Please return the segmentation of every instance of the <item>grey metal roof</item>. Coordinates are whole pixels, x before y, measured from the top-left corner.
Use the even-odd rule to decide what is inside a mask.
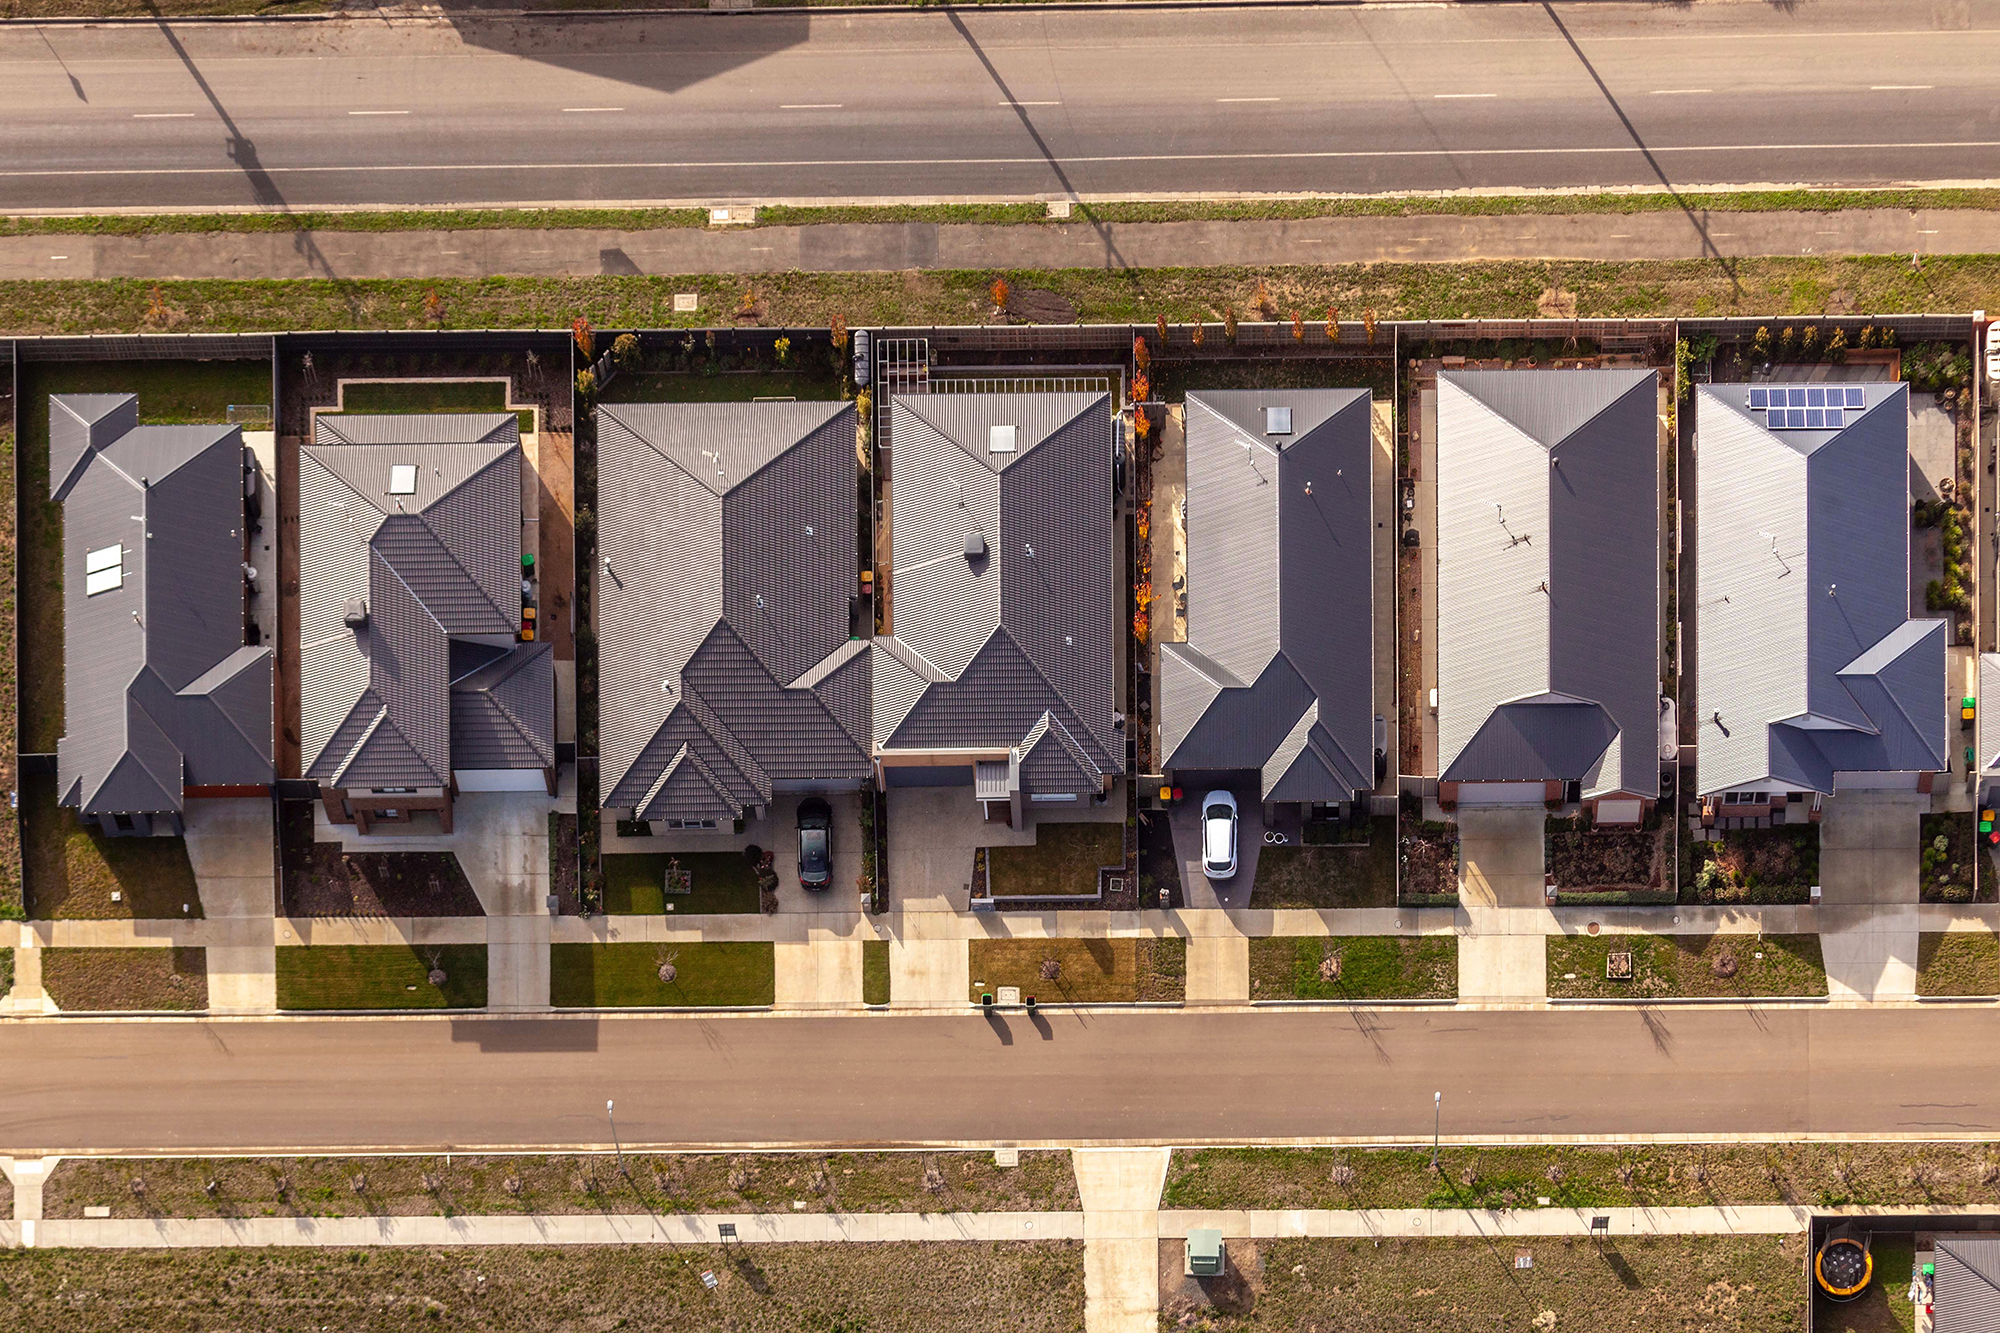
[[[896,397],[890,589],[892,641],[876,640],[874,706],[876,751],[1022,749],[1046,716],[1075,743],[1091,771],[1069,790],[1094,789],[1122,767],[1123,745],[1114,726],[1116,637],[1123,629],[1115,584],[1112,415],[1106,394],[967,394]],[[994,428],[1012,428],[1012,450],[994,451]],[[968,558],[968,538],[981,535],[986,555]]]
[[[1697,788],[1702,794],[1767,784],[1832,793],[1838,772],[1942,770],[1948,766],[1948,722],[1945,690],[1946,622],[1909,617],[1908,389],[1902,384],[1865,384],[1866,408],[1841,431],[1769,431],[1747,408],[1748,385],[1726,384],[1698,388]]]
[[[243,447],[240,428],[225,426],[139,426],[133,394],[50,397],[51,494],[63,507],[65,732],[57,747],[60,802],[89,814],[162,813],[181,810],[183,786],[262,785],[273,780],[271,648],[245,646],[242,485]],[[86,595],[85,557],[110,547],[121,547],[119,587]]]
[[[1266,800],[1344,800],[1374,786],[1373,729],[1372,485],[1374,453],[1367,389],[1199,392],[1187,396],[1188,641],[1161,643],[1162,748],[1167,769],[1258,769]],[[1289,408],[1292,435],[1266,435],[1269,408]]]
[[[599,546],[609,566],[597,569],[601,730],[605,803],[650,818],[732,818],[771,799],[774,782],[865,778],[870,773],[868,641],[850,638],[850,600],[858,589],[856,412],[843,403],[607,404],[599,412]]]
[[[519,621],[523,472],[515,415],[327,415],[315,419],[315,440],[300,451],[299,600],[302,762],[305,776],[341,786],[443,786],[455,768],[542,768],[554,761],[553,672],[541,644],[520,650],[515,671],[503,671],[504,690],[454,689],[469,641],[503,653],[515,643]],[[409,494],[393,492],[394,468],[413,468]],[[366,615],[358,629],[346,622],[357,609]],[[460,754],[459,725],[469,728]]]
[[[1939,1236],[1934,1243],[1935,1269],[1933,1292],[1933,1333],[1989,1333],[2000,1328],[2000,1238]]]
[[[1989,777],[2000,773],[2000,652],[1980,654],[1978,672],[1976,722],[1978,733],[1978,763],[1983,774]]]
[[[1650,370],[1443,372],[1438,388],[1438,664],[1440,777],[1460,781],[1557,779],[1582,782],[1586,796],[1620,791],[1655,797],[1659,788],[1657,725],[1660,653],[1657,374]]]

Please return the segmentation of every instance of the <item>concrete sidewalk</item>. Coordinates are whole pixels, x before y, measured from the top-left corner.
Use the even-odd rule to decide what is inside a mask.
[[[1973,254],[2000,252],[2000,213],[1969,210],[1860,209],[1838,212],[1685,213],[1681,212],[1475,216],[1448,215],[1333,217],[1280,221],[1014,224],[860,223],[713,230],[691,228],[636,231],[584,229],[369,232],[194,233],[139,236],[32,235],[0,237],[0,279],[171,278],[208,279],[658,275],[803,271],[860,272],[920,269],[1123,268],[1567,259],[1600,261],[1818,255]]]

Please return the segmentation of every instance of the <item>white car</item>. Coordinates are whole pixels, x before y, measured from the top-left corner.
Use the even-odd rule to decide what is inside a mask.
[[[1238,868],[1237,853],[1238,806],[1230,792],[1217,790],[1209,793],[1202,798],[1202,827],[1203,873],[1209,880],[1225,880],[1233,878]]]

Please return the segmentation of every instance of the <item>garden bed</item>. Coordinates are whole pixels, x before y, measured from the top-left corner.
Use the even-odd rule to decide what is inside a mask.
[[[1920,901],[1943,903],[1969,903],[1974,901],[1974,854],[1977,843],[1977,817],[1975,812],[1924,813],[1921,817],[1920,855]],[[1995,886],[1990,880],[1982,886],[1981,901],[1994,901]]]
[[[759,912],[760,901],[754,866],[741,850],[661,853],[606,853],[602,858],[605,879],[604,912],[614,915],[660,915],[671,906],[675,915],[739,914]],[[667,895],[664,888],[669,861],[677,861],[679,870],[686,875],[690,892]]]
[[[1217,1279],[1183,1277],[1182,1240],[1160,1241],[1160,1327],[1223,1333],[1471,1333],[1475,1330],[1541,1330],[1684,1329],[1712,1333],[1796,1333],[1803,1325],[1806,1292],[1801,1275],[1807,1239],[1794,1236],[1686,1236],[1635,1238],[1537,1237],[1450,1240],[1314,1239],[1229,1240],[1226,1273]]]
[[[1545,871],[1553,877],[1559,893],[1596,894],[1661,892],[1671,898],[1667,883],[1665,827],[1656,814],[1647,827],[1595,827],[1584,817],[1547,819],[1545,835]]]
[[[314,842],[314,801],[286,801],[281,804],[282,889],[285,914],[295,917],[479,917],[485,913],[455,854],[449,851],[347,852],[336,842]]]
[[[1399,861],[1397,885],[1398,902],[1422,906],[1426,902],[1456,903],[1458,894],[1458,840],[1456,826],[1450,822],[1420,820],[1404,815],[1399,822]]]
[[[765,1007],[775,1003],[775,958],[772,942],[745,942],[558,944],[550,945],[550,1002],[557,1008],[630,1007]],[[673,968],[673,980],[664,981],[659,973],[666,965]]]
[[[1253,909],[1335,909],[1395,907],[1396,901],[1397,829],[1393,817],[1372,818],[1362,831],[1365,839],[1337,845],[1315,844],[1312,835],[1321,825],[1306,825],[1306,845],[1260,847],[1249,906]]]
[[[557,899],[557,915],[576,915],[581,905],[578,895],[579,847],[579,815],[553,812],[549,816],[550,880],[551,891]]]
[[[942,1329],[1006,1329],[1008,1333],[1070,1333],[1083,1327],[1083,1243],[1078,1241],[768,1244],[720,1246],[518,1246],[125,1250],[37,1249],[0,1252],[0,1282],[6,1283],[10,1323],[25,1331],[87,1329],[94,1333],[153,1333],[166,1328],[228,1329],[240,1333],[310,1329],[365,1330],[478,1327],[532,1333],[619,1329],[706,1331],[816,1330],[827,1333],[930,1333]]]
[[[1446,1145],[1440,1153],[1441,1172],[1429,1170],[1430,1148],[1226,1148],[1175,1150],[1165,1181],[1161,1206],[1170,1209],[1508,1209],[1537,1207],[1542,1198],[1561,1208],[1708,1206],[1782,1203],[1825,1208],[1848,1206],[1995,1205],[2000,1202],[2000,1143],[1794,1142],[1786,1143],[1480,1146]]]
[[[65,1158],[43,1186],[44,1217],[78,1220],[86,1207],[109,1207],[114,1218],[558,1215],[652,1212],[699,1213],[1073,1211],[1080,1207],[1070,1156],[1063,1151],[1023,1151],[1015,1168],[997,1167],[990,1152],[892,1152],[721,1154],[624,1153],[627,1174],[620,1174],[616,1154],[132,1159]]]
[[[47,948],[41,950],[42,984],[50,999],[64,1012],[138,1011],[197,1011],[209,1006],[205,950],[199,947],[133,947],[129,948]]]
[[[1118,821],[1036,823],[1036,843],[1025,846],[986,847],[987,891],[993,898],[1095,897],[1099,892],[1099,869],[1123,867],[1125,825]]]
[[[205,916],[183,837],[108,837],[80,822],[74,809],[57,807],[54,779],[38,774],[23,780],[20,792],[26,915],[38,919],[196,919]]]
[[[1547,939],[1547,993],[1551,998],[1806,997],[1827,995],[1828,987],[1818,935],[1721,934],[1687,935],[1604,934],[1552,936]],[[1608,979],[1607,962],[1611,954],[1631,955],[1630,979]]]
[[[1683,901],[1705,904],[1780,904],[1809,902],[1811,886],[1820,882],[1820,837],[1818,824],[1809,823],[1762,829],[1722,830],[1715,841],[1687,841],[1681,867]]]
[[[487,948],[483,945],[410,946],[406,945],[283,946],[276,950],[276,1006],[283,1010],[464,1009],[483,1008],[487,1000]],[[446,972],[444,985],[433,986],[427,978],[434,968]]]
[[[1185,998],[1186,940],[1176,936],[1152,938],[975,939],[969,942],[971,982],[969,998],[977,1004],[982,993],[995,993],[1003,986],[1016,986],[1042,1003],[1100,1003],[1179,1002]],[[1048,963],[1056,964],[1053,977],[1044,975]]]
[[[1917,969],[1917,994],[1924,996],[1950,997],[1954,996],[1977,997],[2000,996],[2000,941],[1991,931],[1924,932],[1920,936]]]
[[[1453,936],[1361,936],[1357,937],[1277,936],[1249,940],[1250,999],[1254,1000],[1298,1000],[1449,999],[1457,996],[1458,972],[1457,938]]]

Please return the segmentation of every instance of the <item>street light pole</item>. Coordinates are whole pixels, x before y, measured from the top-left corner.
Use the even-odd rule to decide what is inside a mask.
[[[1441,1125],[1441,1091],[1435,1091],[1434,1096],[1434,1136],[1433,1153],[1430,1164],[1432,1171],[1438,1169],[1439,1151],[1439,1132]]]
[[[618,1168],[621,1176],[629,1178],[629,1170],[622,1157],[622,1146],[619,1141],[613,1113],[614,1103],[612,1099],[607,1099],[606,1108],[607,1114],[614,1140],[614,1147],[618,1160]]]

